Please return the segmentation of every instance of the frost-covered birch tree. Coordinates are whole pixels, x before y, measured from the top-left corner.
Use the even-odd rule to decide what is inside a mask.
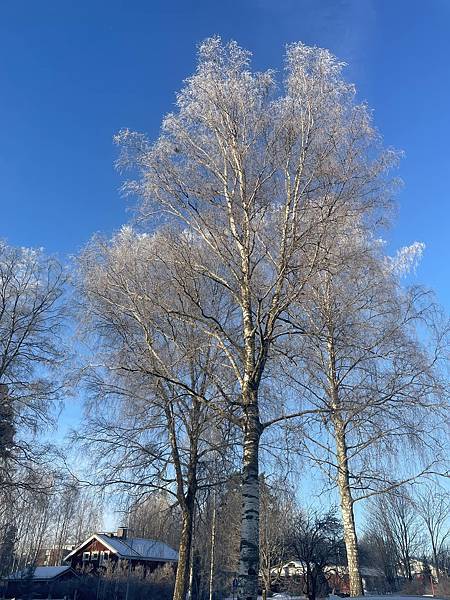
[[[182,519],[174,600],[184,600],[188,585],[195,508],[199,491],[221,479],[226,472],[227,454],[233,434],[232,415],[227,411],[227,420],[223,419],[217,381],[226,390],[228,375],[224,374],[216,350],[194,320],[177,319],[172,316],[183,312],[183,303],[170,281],[175,272],[169,268],[171,260],[164,234],[136,234],[129,228],[124,228],[111,240],[93,239],[79,259],[82,324],[95,348],[92,367],[87,370],[92,399],[87,412],[86,426],[78,436],[88,450],[96,448],[100,457],[96,458],[97,482],[124,488],[139,501],[155,489],[170,494],[179,507]],[[211,306],[216,302],[221,305],[221,289],[216,285],[209,288]],[[220,460],[221,473],[210,473],[209,465]]]
[[[177,96],[175,111],[164,118],[160,136],[153,144],[144,135],[123,130],[116,138],[122,149],[119,166],[138,169],[137,181],[127,184],[126,191],[139,195],[139,215],[152,231],[165,221],[186,234],[182,256],[178,262],[181,278],[178,292],[183,298],[183,310],[176,318],[195,320],[222,354],[222,359],[235,379],[240,394],[227,400],[230,407],[239,408],[244,450],[242,468],[242,519],[239,588],[239,600],[257,599],[259,529],[259,449],[261,434],[270,424],[302,412],[299,405],[287,407],[282,401],[269,409],[264,406],[263,397],[270,403],[270,379],[275,373],[276,346],[289,328],[284,318],[291,303],[299,299],[318,268],[322,236],[337,229],[351,214],[367,223],[384,210],[390,196],[385,173],[395,160],[395,154],[381,150],[366,107],[355,102],[354,88],[342,79],[342,65],[327,51],[297,43],[287,47],[284,75],[279,85],[273,70],[260,73],[251,70],[250,54],[233,42],[224,45],[219,38],[210,38],[200,45],[198,67]],[[207,281],[222,287],[233,319],[208,310]]]
[[[393,260],[383,255],[381,242],[363,234],[354,218],[340,234],[324,241],[322,247],[326,255],[325,266],[310,283],[297,312],[292,318],[301,333],[295,370],[289,372],[290,381],[318,410],[317,426],[304,433],[312,459],[329,473],[339,492],[349,573],[351,595],[358,596],[363,593],[360,571],[353,503],[369,496],[391,490],[403,481],[443,466],[445,455],[443,429],[447,392],[442,370],[448,338],[448,324],[436,325],[439,314],[431,294],[418,287],[403,290],[399,276],[416,260],[422,249],[420,243],[404,249]],[[401,458],[406,448],[416,457],[402,469]]]

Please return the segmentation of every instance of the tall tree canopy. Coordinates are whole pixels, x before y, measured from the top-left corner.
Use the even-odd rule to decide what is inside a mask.
[[[139,213],[152,232],[167,223],[176,234],[171,243],[176,249],[174,293],[183,298],[182,308],[172,317],[196,321],[220,352],[236,382],[238,394],[228,397],[229,406],[238,407],[243,438],[242,489],[242,515],[239,599],[254,600],[257,596],[259,528],[258,458],[261,434],[272,423],[303,414],[302,399],[288,396],[271,404],[271,381],[276,371],[278,350],[291,328],[287,316],[290,305],[302,297],[308,284],[324,264],[323,239],[339,231],[352,218],[364,230],[383,220],[390,201],[391,182],[386,174],[397,158],[394,152],[382,150],[366,106],[355,102],[355,90],[342,77],[342,64],[327,51],[297,43],[287,47],[284,78],[279,86],[273,71],[259,73],[251,70],[249,53],[233,42],[224,45],[219,38],[210,38],[200,45],[197,70],[178,95],[176,111],[166,116],[158,140],[151,144],[143,134],[123,131],[116,137],[123,150],[118,165],[138,169],[138,180],[126,184],[126,190],[140,196]],[[211,310],[210,285],[220,285],[226,298],[227,311]]]

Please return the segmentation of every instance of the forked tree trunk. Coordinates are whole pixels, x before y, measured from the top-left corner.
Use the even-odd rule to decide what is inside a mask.
[[[257,600],[259,565],[259,445],[261,433],[261,427],[256,405],[253,405],[252,414],[248,414],[244,433],[244,445],[242,479],[242,503],[240,557],[239,572],[238,600]]]
[[[190,564],[192,540],[193,528],[193,505],[190,509],[184,509],[182,513],[182,528],[179,547],[179,554],[173,600],[186,600],[186,597],[189,585],[190,571]]]
[[[343,522],[344,538],[346,548],[349,578],[350,596],[360,596],[364,595],[360,570],[356,531],[354,515],[353,502],[350,485],[348,462],[348,452],[346,443],[344,426],[338,415],[333,419],[336,444],[338,468],[338,485]]]
[[[168,401],[165,408],[172,452],[172,458],[176,476],[177,486],[177,495],[182,514],[182,529],[180,539],[178,561],[173,600],[185,600],[190,584],[190,570],[194,520],[195,502],[198,487],[197,478],[198,456],[198,431],[191,433],[189,441],[190,447],[189,462],[187,466],[187,480],[186,485],[183,479],[182,463],[179,452],[172,404]],[[193,423],[198,423],[198,413],[201,404],[194,396],[191,417]]]

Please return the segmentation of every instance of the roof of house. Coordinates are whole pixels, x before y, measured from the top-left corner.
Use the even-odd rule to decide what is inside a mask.
[[[46,580],[55,579],[69,572],[73,573],[75,576],[75,573],[70,566],[36,566],[33,571],[28,568],[22,570],[14,573],[8,576],[8,580],[21,580],[30,578],[34,580]]]
[[[86,540],[65,557],[65,561],[69,560],[91,541],[96,539],[112,552],[122,559],[131,559],[144,561],[167,562],[174,562],[178,561],[178,552],[163,542],[141,538],[121,538],[103,533],[96,533]]]
[[[360,571],[362,576],[371,577],[384,577],[384,575],[383,571],[378,568],[361,566]]]
[[[362,577],[384,577],[383,571],[375,567],[360,566],[360,573]],[[327,565],[324,570],[333,571],[342,575],[344,574],[348,574],[348,567],[345,565]]]
[[[295,571],[299,574],[305,572],[305,566],[301,561],[293,560],[280,566],[272,568],[271,572],[278,575],[285,576],[287,570],[291,571]],[[372,567],[366,567],[362,566],[360,569],[361,576],[366,577],[384,577],[383,573],[380,569]],[[347,566],[341,565],[326,565],[323,571],[330,573],[334,572],[342,575],[348,573],[348,569]]]

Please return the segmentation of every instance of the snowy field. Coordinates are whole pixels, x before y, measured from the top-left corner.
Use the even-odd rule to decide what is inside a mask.
[[[393,595],[375,595],[367,594],[360,599],[368,600],[366,599],[381,600],[423,600],[431,597],[427,595],[423,596],[418,596],[410,595],[410,596],[391,594]],[[306,600],[305,596],[290,596],[282,593],[272,595],[272,599],[281,600]],[[330,595],[327,600],[354,600],[349,598],[348,599],[344,599],[338,596],[334,596]],[[436,596],[433,600],[445,600]]]
[[[375,600],[415,600],[429,598],[431,597],[429,595],[421,596],[414,596],[396,595],[366,595],[360,598],[365,600],[373,598]],[[269,600],[306,600],[304,596],[290,596],[284,593],[275,593]],[[328,600],[343,600],[341,597],[329,595]],[[433,600],[445,600],[436,596]],[[234,600],[230,596],[227,600]],[[263,599],[260,595],[258,599]]]
[[[415,600],[427,598],[430,598],[430,596],[414,596],[392,595],[366,595],[360,598],[366,600],[372,598],[378,600]],[[282,593],[272,595],[272,599],[281,600],[305,600],[305,596],[290,596]],[[329,595],[329,600],[344,600],[338,596],[333,596]],[[444,600],[437,598],[439,597],[434,597],[434,600]]]

